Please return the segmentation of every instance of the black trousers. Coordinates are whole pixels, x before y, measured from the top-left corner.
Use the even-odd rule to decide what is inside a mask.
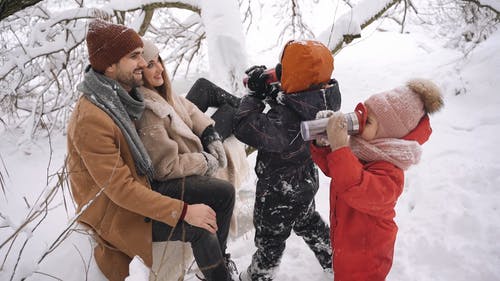
[[[218,108],[211,117],[216,122],[214,127],[223,140],[232,134],[233,130],[233,123],[234,115],[240,103],[240,98],[233,95],[224,90],[205,78],[199,78],[193,85],[186,96],[186,98],[198,107],[203,113],[210,107],[216,107]]]
[[[170,180],[161,182],[153,182],[152,186],[154,190],[166,196],[182,200],[188,204],[197,204],[202,203],[211,207],[216,213],[218,229],[217,233],[213,234],[204,229],[193,226],[183,221],[178,223],[174,228],[164,223],[153,220],[153,241],[181,241],[190,242],[196,262],[207,280],[231,280],[224,262],[223,255],[226,249],[226,243],[229,232],[230,222],[234,207],[235,199],[235,193],[234,188],[229,182],[214,178],[202,176],[191,176],[183,178]]]

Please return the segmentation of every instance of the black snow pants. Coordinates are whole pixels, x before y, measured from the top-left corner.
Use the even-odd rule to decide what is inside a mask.
[[[286,240],[290,235],[292,230],[299,236],[301,236],[309,247],[314,253],[319,262],[324,269],[330,269],[332,265],[332,255],[328,225],[324,221],[315,209],[314,197],[318,189],[318,171],[313,165],[306,165],[303,171],[297,171],[293,174],[266,181],[258,179],[254,209],[255,245],[257,249],[252,258],[252,263],[248,269],[248,273],[252,280],[272,280],[284,252]]]

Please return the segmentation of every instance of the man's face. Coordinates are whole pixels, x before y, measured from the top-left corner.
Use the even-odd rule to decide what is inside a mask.
[[[112,65],[106,69],[105,75],[119,82],[126,91],[130,91],[132,88],[137,87],[143,85],[143,81],[142,76],[143,71],[142,69],[146,67],[146,62],[142,56],[143,48],[137,48],[123,57],[116,63]]]

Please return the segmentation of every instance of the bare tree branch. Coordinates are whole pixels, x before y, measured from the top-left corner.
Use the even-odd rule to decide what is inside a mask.
[[[43,0],[0,0],[0,21],[17,12],[23,10],[28,7],[32,6],[42,1]]]
[[[138,33],[142,36],[145,34],[149,26],[151,21],[154,14],[154,8],[149,7],[144,9],[145,14],[144,19],[141,25]]]
[[[253,12],[250,6],[251,0],[238,0],[240,9],[243,9],[243,23],[246,23],[247,27],[246,28],[246,32],[248,32],[253,22]]]
[[[301,8],[298,0],[289,0],[279,5],[280,9],[277,13],[282,14],[289,15],[289,17],[285,17],[282,21],[284,25],[278,37],[278,42],[276,43],[281,43],[288,37],[296,39],[314,38],[314,34],[303,18]]]
[[[60,281],[65,281],[61,279],[50,274],[38,271],[37,271],[32,272],[38,274],[53,278],[54,279]]]
[[[0,186],[2,190],[2,194],[3,193],[5,198],[7,199],[5,187],[6,187],[5,179],[4,175],[2,171],[0,171]],[[6,167],[5,163],[1,155],[0,156],[0,161],[2,165],[3,170],[7,176],[9,176],[8,171]]]
[[[133,12],[139,10],[152,10],[164,8],[176,8],[180,9],[187,10],[200,14],[201,12],[200,8],[183,2],[166,2],[158,1],[160,2],[155,2],[149,3],[145,5],[139,5],[136,7],[125,10],[115,10],[115,12],[117,12],[124,13],[118,18],[122,21],[118,21],[123,24],[125,19],[124,14],[126,12]]]
[[[490,5],[481,3],[481,1],[479,0],[463,0],[461,1],[472,3],[476,5],[481,8],[485,8],[494,13],[495,15],[496,13],[496,20],[497,22],[500,21],[500,11],[496,10],[495,8]]]

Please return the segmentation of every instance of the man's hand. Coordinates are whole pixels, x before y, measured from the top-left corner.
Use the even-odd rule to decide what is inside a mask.
[[[184,221],[193,226],[205,229],[210,232],[215,234],[217,232],[218,228],[216,221],[216,214],[214,210],[210,207],[204,204],[194,204],[192,205],[188,205],[184,219]]]

